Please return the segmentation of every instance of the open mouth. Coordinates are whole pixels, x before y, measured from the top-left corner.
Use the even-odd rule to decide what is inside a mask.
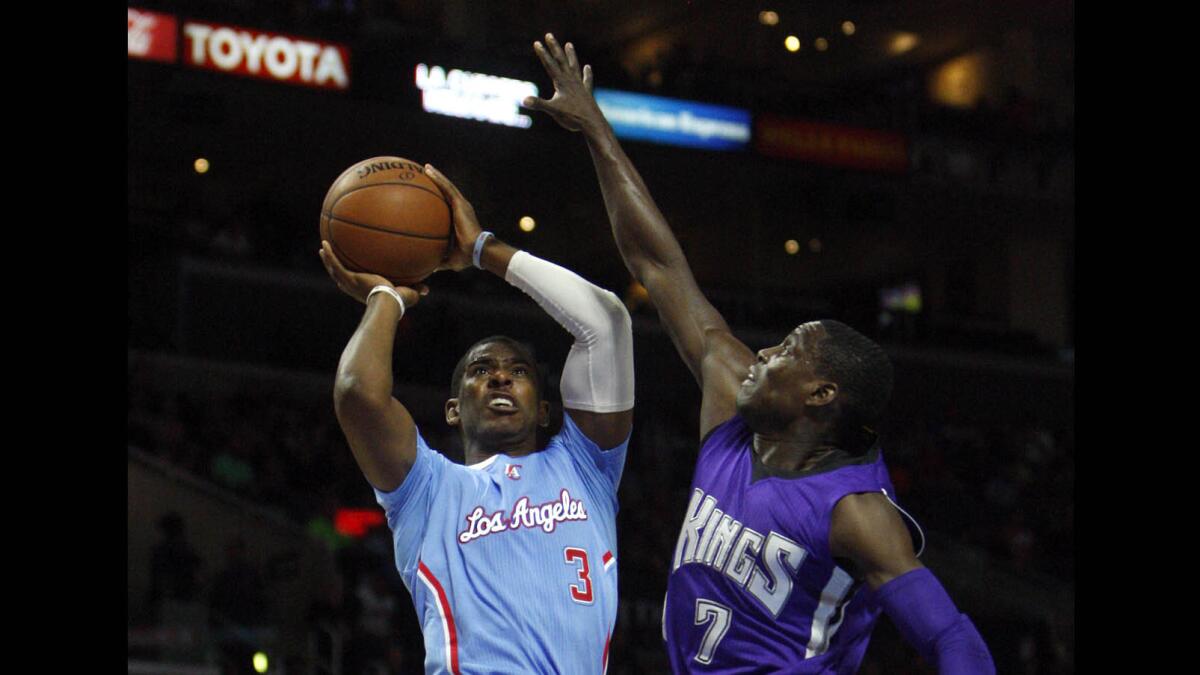
[[[496,395],[489,399],[486,407],[490,410],[502,413],[514,413],[518,410],[515,402],[511,397],[503,395]]]

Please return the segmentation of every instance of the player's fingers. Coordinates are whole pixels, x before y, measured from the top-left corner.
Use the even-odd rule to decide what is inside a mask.
[[[324,241],[322,244],[325,251],[325,259],[331,275],[339,285],[349,278],[350,274],[341,263],[337,256],[333,253],[332,248],[328,241]]]
[[[453,183],[448,179],[439,171],[430,164],[425,164],[426,173],[435,183],[447,198],[453,201],[458,201],[463,199],[461,194]]]
[[[522,106],[528,109],[536,111],[548,111],[547,100],[532,96],[528,96],[523,99]]]
[[[568,42],[565,45],[565,54],[568,68],[572,74],[579,78],[580,75],[580,70],[579,65],[574,47],[572,43]]]
[[[582,78],[584,86],[589,93],[591,93],[593,88],[593,72],[590,65],[585,65],[583,68],[583,74]]]
[[[549,49],[551,55],[558,64],[565,64],[567,60],[565,55],[561,47],[554,36],[550,33],[546,33],[546,44]]]
[[[534,49],[536,54],[546,70],[551,75],[552,79],[556,77],[560,74],[561,69],[550,54],[548,50],[541,42],[534,41]]]

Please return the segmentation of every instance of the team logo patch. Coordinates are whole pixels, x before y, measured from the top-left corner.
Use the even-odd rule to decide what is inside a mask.
[[[506,464],[505,475],[512,480],[518,480],[521,478],[520,469],[522,465],[518,464]]]

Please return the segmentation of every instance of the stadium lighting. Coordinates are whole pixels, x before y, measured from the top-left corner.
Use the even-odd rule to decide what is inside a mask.
[[[519,221],[519,228],[524,232],[532,232],[536,226],[536,222],[532,217],[524,216]]]
[[[793,35],[788,35],[785,40],[785,46],[788,51],[793,52],[799,51],[801,47],[799,39]]]
[[[889,52],[894,55],[899,55],[911,50],[918,44],[919,38],[915,34],[904,32],[900,32],[893,35],[889,44]]]
[[[823,37],[819,37],[814,40],[814,47],[819,51],[826,51],[828,48],[828,41]]]
[[[794,239],[790,239],[785,242],[784,248],[786,252],[790,255],[795,255],[800,251],[800,246],[798,242]]]
[[[847,36],[851,36],[856,32],[856,28],[855,24],[851,21],[847,20],[842,23],[841,27],[843,33]]]
[[[210,167],[209,161],[205,158],[202,157],[195,160],[193,166],[196,173],[201,174],[207,173]]]
[[[759,12],[759,20],[761,24],[768,26],[773,26],[778,24],[779,20],[778,14],[773,11],[767,10]]]

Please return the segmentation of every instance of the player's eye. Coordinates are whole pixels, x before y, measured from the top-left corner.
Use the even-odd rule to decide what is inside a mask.
[[[472,373],[474,375],[487,375],[488,371],[487,367],[483,366],[477,366],[473,368]]]
[[[528,374],[528,370],[523,367],[518,367],[513,369],[513,375],[519,375],[523,376]]]

